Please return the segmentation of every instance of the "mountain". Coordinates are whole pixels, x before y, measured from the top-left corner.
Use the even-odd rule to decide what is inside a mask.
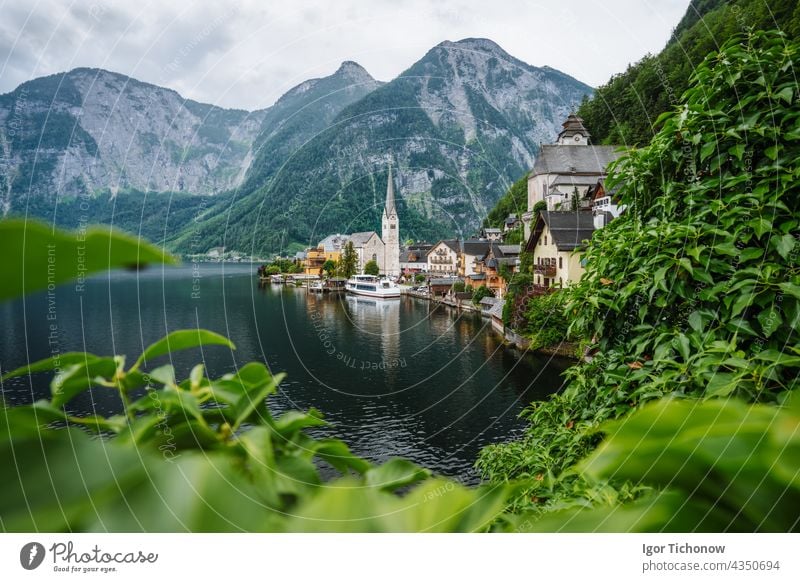
[[[800,34],[800,8],[797,0],[692,0],[685,15],[678,24],[665,48],[658,55],[648,55],[625,71],[611,78],[608,83],[597,90],[592,98],[583,103],[578,112],[591,132],[596,143],[646,145],[659,128],[655,125],[657,118],[675,104],[689,84],[689,80],[694,69],[709,53],[716,50],[732,36],[749,28],[753,30],[779,29],[794,39]]]
[[[531,167],[540,142],[551,142],[568,113],[592,88],[550,67],[537,68],[512,57],[492,41],[482,38],[440,43],[398,77],[343,109],[327,128],[295,150],[279,168],[274,163],[266,173],[255,163],[244,185],[237,193],[237,202],[207,213],[191,237],[187,232],[177,244],[181,249],[189,238],[200,238],[213,246],[222,245],[254,253],[285,248],[291,243],[312,244],[332,232],[376,229],[386,185],[387,164],[394,164],[403,238],[430,239],[457,234],[469,234],[510,184]]]
[[[323,128],[345,107],[380,85],[358,64],[347,61],[329,77],[308,80],[287,92],[272,107],[254,112],[224,109],[182,98],[177,92],[104,70],[82,68],[29,81],[0,99],[0,214],[33,214],[72,228],[87,222],[110,223],[153,240],[169,240],[200,216],[232,199],[231,193],[249,178],[254,180]]]
[[[2,151],[2,183],[0,187],[2,210],[7,211],[31,200],[50,202],[109,191],[113,194],[125,190],[187,192],[195,194],[209,194],[237,186],[244,179],[250,159],[248,154],[261,126],[264,113],[228,110],[184,99],[177,92],[104,70],[80,68],[64,73],[36,79],[23,84],[11,93],[0,96],[0,147]]]
[[[467,39],[439,44],[401,75],[387,84],[374,80],[359,64],[347,61],[331,76],[305,81],[287,92],[272,107],[252,112],[229,110],[184,99],[176,92],[100,69],[79,69],[33,80],[0,97],[0,210],[4,214],[26,214],[43,217],[67,228],[93,222],[110,223],[181,252],[202,252],[217,245],[256,254],[314,244],[328,233],[377,229],[384,196],[388,163],[394,164],[401,233],[404,238],[427,239],[471,233],[508,186],[531,167],[540,142],[551,142],[568,112],[593,91],[586,85],[550,67],[534,67],[514,58],[489,39]]]

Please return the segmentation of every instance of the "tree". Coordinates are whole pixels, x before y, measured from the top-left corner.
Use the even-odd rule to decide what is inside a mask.
[[[337,266],[336,262],[328,258],[322,266],[322,270],[326,273],[329,278],[335,273]]]
[[[478,305],[483,298],[488,297],[494,297],[494,292],[485,285],[482,285],[476,289],[472,296],[472,300],[475,305]]]
[[[452,286],[453,292],[456,293],[460,293],[465,291],[465,283],[462,281],[456,281]]]
[[[425,276],[425,275],[420,273],[415,275],[415,281],[418,285],[419,284],[424,282],[426,277]]]
[[[341,277],[349,278],[356,274],[357,268],[357,256],[352,241],[348,241],[345,246],[343,255],[339,263],[339,273]]]
[[[377,276],[380,272],[379,266],[375,260],[369,260],[365,265],[364,270],[364,274]]]

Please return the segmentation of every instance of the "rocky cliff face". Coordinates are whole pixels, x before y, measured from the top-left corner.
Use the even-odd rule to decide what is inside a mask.
[[[67,73],[33,80],[0,97],[0,143],[3,149],[3,173],[5,177],[6,209],[15,201],[8,194],[53,200],[107,191],[130,190],[210,194],[237,186],[243,180],[252,158],[248,155],[264,117],[264,111],[249,112],[223,109],[184,99],[174,91],[137,81],[125,76],[97,69],[76,69]]]

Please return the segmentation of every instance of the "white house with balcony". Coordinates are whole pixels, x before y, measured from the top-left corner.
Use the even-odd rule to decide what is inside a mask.
[[[454,276],[458,274],[459,266],[459,257],[461,248],[460,241],[456,240],[441,240],[434,245],[427,253],[427,263],[428,273],[437,276]]]

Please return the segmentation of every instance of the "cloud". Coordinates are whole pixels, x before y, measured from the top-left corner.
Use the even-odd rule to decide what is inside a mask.
[[[304,79],[331,74],[343,60],[356,60],[378,79],[393,79],[438,42],[474,36],[491,38],[517,58],[535,65],[554,67],[592,85],[598,85],[647,53],[660,51],[690,0],[440,0],[338,0],[334,2],[318,0],[271,1],[239,0],[233,3],[180,0],[90,0],[69,5],[57,0],[5,0],[0,21],[0,92],[7,92],[28,79],[81,66],[100,67],[177,90],[186,97],[223,106],[253,109],[269,106],[284,92]]]

